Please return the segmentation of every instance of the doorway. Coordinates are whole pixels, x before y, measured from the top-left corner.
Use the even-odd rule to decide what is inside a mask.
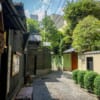
[[[37,67],[37,55],[35,55],[34,58],[34,75],[36,75]]]
[[[78,58],[77,53],[73,52],[72,55],[72,70],[74,70],[78,68]]]
[[[93,57],[87,57],[87,70],[93,70]]]
[[[0,99],[5,100],[6,100],[6,96],[7,84],[7,53],[4,49],[4,51],[1,56],[1,62],[0,75]]]

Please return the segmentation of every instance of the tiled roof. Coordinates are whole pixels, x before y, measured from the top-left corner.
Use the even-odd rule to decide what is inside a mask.
[[[70,53],[75,51],[75,49],[73,48],[71,48],[66,50],[62,53]]]
[[[100,51],[88,51],[90,52],[86,52],[83,54],[100,54]]]

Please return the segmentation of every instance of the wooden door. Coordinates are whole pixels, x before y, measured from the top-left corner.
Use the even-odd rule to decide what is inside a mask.
[[[34,58],[34,75],[36,75],[37,65],[37,55],[35,55]]]
[[[77,53],[73,52],[72,55],[72,70],[74,70],[78,68],[78,57]]]

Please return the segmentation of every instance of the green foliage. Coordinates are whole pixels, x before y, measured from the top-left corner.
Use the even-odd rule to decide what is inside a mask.
[[[66,7],[65,5],[64,12],[64,17],[67,23],[67,27],[65,31],[66,37],[67,37],[66,40],[70,37],[70,41],[71,40],[69,44],[67,40],[67,43],[66,44],[64,40],[63,42],[64,44],[63,46],[69,45],[73,44],[72,45],[76,50],[80,52],[80,51],[84,51],[88,49],[89,51],[90,49],[95,50],[100,49],[100,44],[99,46],[100,42],[99,39],[100,37],[98,36],[92,36],[90,39],[91,33],[91,32],[95,34],[96,32],[96,35],[99,35],[100,31],[100,28],[99,30],[96,28],[100,27],[100,23],[93,19],[94,18],[89,19],[89,18],[85,21],[82,23],[85,25],[79,25],[82,21],[83,19],[89,15],[94,16],[95,19],[98,18],[98,21],[100,20],[100,1],[96,0],[67,0]],[[73,37],[73,35],[75,32],[76,34]],[[84,37],[83,39],[83,35],[85,35]],[[92,41],[92,42],[89,41],[93,40]],[[88,24],[89,21],[89,26]],[[88,34],[89,36],[86,35]],[[94,22],[96,21],[96,23]],[[90,34],[89,32],[90,30]],[[85,40],[86,38],[86,42]],[[74,39],[74,43],[73,41]]]
[[[60,48],[62,52],[67,49],[68,49],[71,43],[71,37],[69,36],[63,36],[60,43]]]
[[[92,16],[87,16],[87,17],[83,19],[83,20],[78,23],[80,24],[77,24],[77,25],[73,32],[73,41],[72,45],[76,50],[80,52],[80,51],[91,50],[96,50],[100,49],[100,20],[99,20],[96,18]]]
[[[54,23],[49,16],[47,16],[42,20],[42,24],[45,29],[46,32],[50,34],[55,34],[57,31],[57,29]]]
[[[39,25],[38,21],[34,20],[30,18],[27,18],[27,28],[28,32],[40,31],[39,30]]]
[[[43,30],[42,28],[43,32],[42,30],[41,35],[43,39],[43,41],[46,41],[51,43],[51,46],[50,47],[52,51],[56,54],[59,54],[59,46],[60,42],[61,34],[57,29],[54,23],[49,16],[47,16],[42,20],[42,24]]]
[[[58,70],[60,68],[61,70],[62,66],[62,56],[56,55],[52,55],[52,65],[56,67]]]
[[[72,42],[72,34],[70,29],[67,25],[65,31],[64,29],[64,34],[63,34],[61,39],[60,46],[62,50],[62,52],[67,49],[69,49],[69,47]]]
[[[92,71],[90,71],[86,73],[84,77],[84,85],[86,89],[90,92],[93,92],[94,88],[94,80],[97,75],[98,74]]]
[[[85,75],[87,71],[79,71],[78,76],[78,82],[83,89],[84,86],[84,75]]]
[[[77,69],[73,71],[72,74],[73,79],[77,85],[78,83],[78,77],[79,69],[78,71]]]
[[[100,19],[100,12],[99,14],[100,10],[100,2],[96,0],[75,0],[77,1],[71,0],[73,1],[68,0],[68,1],[64,10],[64,17],[67,22],[70,26],[72,30],[74,29],[76,25],[79,21],[80,20],[81,20],[85,17],[89,15],[91,15],[95,16],[95,17]]]
[[[99,75],[95,78],[94,83],[94,93],[98,96],[100,97],[100,75]]]

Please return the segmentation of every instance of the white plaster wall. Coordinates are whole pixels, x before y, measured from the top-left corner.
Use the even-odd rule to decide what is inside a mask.
[[[82,54],[80,55],[79,53],[78,58],[78,69],[81,70],[87,70],[87,62],[86,61],[87,57],[93,57],[93,71],[94,71],[100,74],[100,53],[98,54],[99,53],[95,54]]]

